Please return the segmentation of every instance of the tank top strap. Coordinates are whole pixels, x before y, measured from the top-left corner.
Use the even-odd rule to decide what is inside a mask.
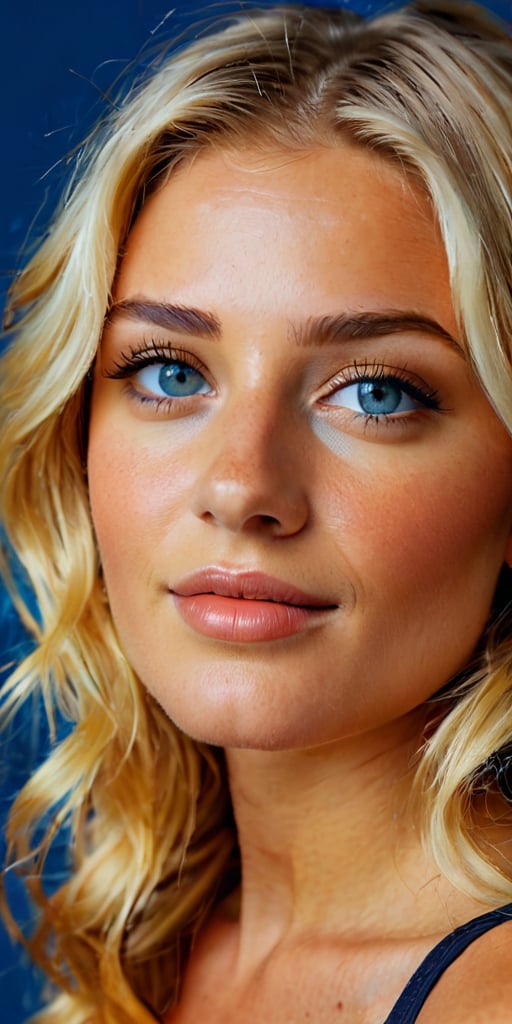
[[[428,996],[444,972],[465,950],[470,945],[483,934],[512,918],[512,902],[500,908],[483,914],[457,928],[441,940],[426,956],[412,976],[394,1005],[384,1024],[414,1024]]]

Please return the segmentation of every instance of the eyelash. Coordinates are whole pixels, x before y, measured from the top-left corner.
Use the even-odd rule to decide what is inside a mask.
[[[121,352],[119,360],[114,363],[115,369],[104,373],[105,378],[117,380],[129,380],[137,372],[149,366],[174,362],[186,364],[206,378],[207,370],[203,363],[188,351],[170,346],[166,343],[160,343],[152,339],[145,347],[138,349],[130,348],[129,352]],[[167,396],[157,397],[145,394],[130,386],[129,396],[143,404],[149,404],[158,412],[164,414],[173,408],[183,399]]]
[[[148,366],[162,363],[179,362],[185,363],[203,374],[207,371],[203,363],[194,356],[189,351],[177,349],[152,340],[147,347],[136,349],[131,348],[129,352],[121,352],[120,359],[114,363],[115,369],[105,374],[110,379],[123,379],[133,375],[136,371]]]
[[[426,410],[444,412],[438,392],[416,375],[411,375],[405,367],[399,368],[375,361],[371,362],[366,359],[360,362],[355,361],[343,369],[330,380],[327,386],[329,397],[348,386],[366,382],[374,383],[382,381],[388,384],[395,385],[411,398],[419,402]],[[399,420],[403,421],[403,414],[387,414],[355,413],[359,417],[363,417],[366,423],[373,422],[377,424],[382,418],[389,425]]]
[[[416,375],[411,376],[405,367],[399,368],[366,359],[360,362],[355,361],[340,371],[327,384],[327,398],[350,385],[366,382],[376,383],[380,381],[395,385],[411,398],[419,402],[426,410],[443,411],[438,392]],[[121,352],[119,360],[114,363],[114,369],[104,374],[107,378],[120,380],[132,378],[135,373],[149,366],[174,362],[186,364],[206,378],[207,370],[203,363],[187,350],[178,349],[152,339],[145,347],[138,349],[130,348],[129,352]],[[164,415],[177,405],[184,398],[165,396],[157,397],[144,394],[131,385],[129,396],[143,404],[148,404]],[[403,414],[381,414],[354,412],[354,418],[364,419],[365,425],[371,423],[377,424],[384,419],[388,426],[404,420]]]

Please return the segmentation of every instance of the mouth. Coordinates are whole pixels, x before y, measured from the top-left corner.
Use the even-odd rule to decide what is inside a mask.
[[[194,631],[210,638],[238,643],[259,642],[281,639],[301,633],[322,621],[339,607],[328,599],[301,590],[291,584],[259,572],[234,572],[211,567],[192,574],[169,589],[180,616]]]

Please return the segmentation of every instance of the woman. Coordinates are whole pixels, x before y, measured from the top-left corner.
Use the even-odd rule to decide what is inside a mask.
[[[17,337],[3,364],[3,517],[8,538],[32,581],[40,620],[18,603],[38,646],[12,676],[4,703],[9,712],[35,691],[77,724],[15,801],[10,827],[11,856],[24,870],[41,918],[32,946],[60,991],[39,1019],[48,1022],[333,1021],[509,1021],[512,868],[509,777],[511,644],[508,614],[508,566],[512,564],[511,296],[512,45],[506,31],[473,5],[420,3],[366,22],[347,12],[290,6],[241,18],[169,58],[163,55],[80,154],[77,176],[47,239],[13,287],[11,330]],[[70,821],[71,879],[49,898],[39,877],[51,837]]]

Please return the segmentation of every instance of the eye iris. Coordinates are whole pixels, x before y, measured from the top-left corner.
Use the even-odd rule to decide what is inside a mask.
[[[189,396],[198,393],[204,386],[204,380],[201,374],[192,367],[184,363],[176,362],[163,365],[158,376],[158,381],[159,385],[166,394],[171,397]]]
[[[377,381],[366,381],[360,383],[358,387],[358,398],[361,406],[365,413],[374,415],[383,414],[391,414],[396,411],[400,404],[402,395],[401,389],[398,385],[391,382]]]

